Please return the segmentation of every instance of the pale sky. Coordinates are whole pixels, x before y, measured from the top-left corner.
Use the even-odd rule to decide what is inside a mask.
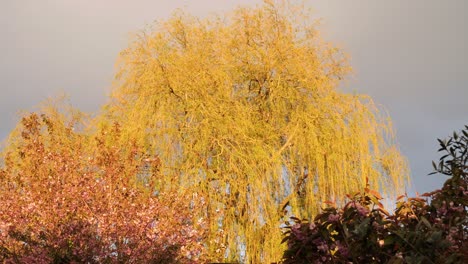
[[[413,184],[409,192],[425,192],[440,187],[444,179],[442,176],[426,176],[431,170],[431,161],[439,157],[436,138],[445,138],[454,130],[460,130],[468,121],[468,0],[305,0],[306,5],[314,8],[317,18],[323,18],[321,30],[326,39],[336,44],[349,54],[355,72],[344,91],[369,94],[379,104],[384,106],[392,118],[401,150],[411,164]],[[228,11],[239,5],[253,5],[261,1],[195,0],[126,0],[0,0],[0,49],[2,56],[0,63],[0,140],[6,137],[17,121],[17,113],[21,110],[30,110],[44,99],[64,93],[68,94],[73,105],[84,111],[95,111],[105,102],[113,77],[115,60],[119,51],[126,47],[132,33],[142,29],[155,20],[167,18],[178,7],[198,16],[205,16],[210,13]]]

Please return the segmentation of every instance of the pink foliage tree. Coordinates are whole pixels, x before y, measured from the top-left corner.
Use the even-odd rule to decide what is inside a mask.
[[[65,124],[64,119],[51,116],[32,114],[22,119],[17,138],[6,150],[0,174],[0,261],[7,263],[197,263],[203,261],[205,251],[202,243],[205,232],[203,219],[194,219],[193,212],[202,206],[202,201],[197,200],[195,195],[182,191],[158,192],[155,183],[159,175],[157,157],[148,157],[132,140],[123,146],[114,145],[120,135],[119,124],[102,129],[95,135],[74,132],[73,127],[76,123]]]

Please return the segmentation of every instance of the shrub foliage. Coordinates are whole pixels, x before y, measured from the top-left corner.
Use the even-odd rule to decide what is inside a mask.
[[[468,126],[459,134],[455,133],[447,141],[439,140],[440,146],[439,151],[444,152],[438,163],[433,162],[435,173],[443,174],[450,177],[440,189],[415,198],[410,198],[405,195],[397,198],[397,206],[393,214],[389,214],[383,207],[380,201],[382,198],[379,193],[368,188],[349,196],[349,200],[343,208],[339,209],[333,204],[326,208],[311,221],[293,218],[287,223],[284,241],[288,247],[283,256],[283,263],[464,263],[468,263],[467,224],[468,186]]]
[[[116,146],[111,143],[120,135],[118,123],[103,129],[94,136],[88,136],[73,131],[78,122],[72,120],[68,123],[55,112],[55,116],[31,114],[23,119],[16,133],[15,146],[8,147],[4,159],[5,165],[0,171],[0,262],[7,263],[191,263],[203,256],[204,249],[201,242],[203,237],[202,222],[194,224],[192,212],[198,208],[197,200],[181,192],[158,195],[152,194],[159,160],[155,157],[145,156],[132,141],[126,145]],[[150,162],[153,170],[143,170]],[[191,205],[186,200],[194,201]]]

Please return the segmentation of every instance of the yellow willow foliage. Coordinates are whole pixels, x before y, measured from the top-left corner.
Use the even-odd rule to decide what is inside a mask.
[[[161,160],[161,173],[158,188],[168,190],[188,187],[209,202],[206,211],[199,213],[208,219],[211,232],[206,241],[213,261],[227,259],[244,261],[248,263],[266,263],[279,260],[282,254],[280,224],[288,215],[311,218],[326,200],[340,201],[346,194],[364,187],[367,178],[373,189],[382,189],[388,196],[403,186],[407,178],[407,165],[393,143],[393,134],[389,119],[380,113],[370,98],[363,95],[350,95],[339,92],[336,87],[349,70],[344,57],[340,51],[321,40],[307,13],[281,2],[277,4],[267,1],[257,8],[239,8],[227,16],[200,19],[178,12],[168,20],[158,24],[152,32],[144,32],[120,55],[120,69],[110,103],[106,106],[100,122],[120,122],[122,131],[121,141],[136,137],[148,152]]]

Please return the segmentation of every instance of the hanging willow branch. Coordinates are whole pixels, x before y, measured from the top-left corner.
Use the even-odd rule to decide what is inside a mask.
[[[380,113],[370,98],[363,95],[349,95],[336,90],[337,86],[350,70],[342,53],[319,38],[314,23],[303,9],[281,3],[266,2],[257,8],[239,8],[225,17],[217,17],[201,20],[185,14],[179,15],[159,24],[156,30],[137,40],[121,53],[119,77],[111,101],[102,117],[112,117],[110,121],[103,118],[101,122],[119,122],[122,126],[122,140],[136,137],[150,155],[156,155],[160,160],[160,189],[189,188],[208,201],[206,209],[199,216],[207,217],[211,232],[205,243],[209,248],[212,260],[238,260],[248,263],[268,263],[280,259],[282,250],[279,226],[283,217],[291,215],[310,218],[319,211],[322,201],[341,198],[347,193],[364,186],[367,177],[372,188],[381,189],[389,195],[403,186],[407,176],[406,163],[394,145],[392,129],[387,117]]]

